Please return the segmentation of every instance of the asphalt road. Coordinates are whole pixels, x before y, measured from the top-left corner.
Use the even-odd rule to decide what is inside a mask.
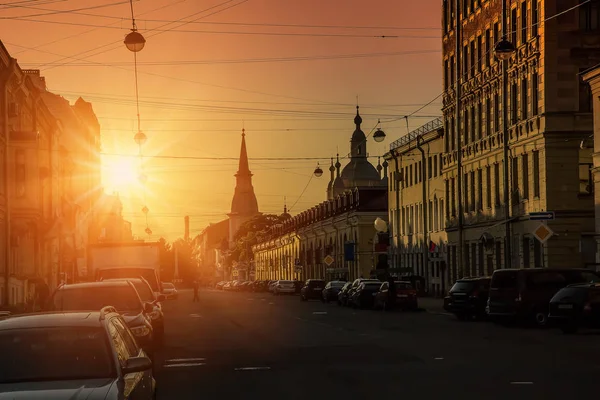
[[[597,396],[600,373],[600,334],[591,332],[570,336],[557,331],[496,326],[489,323],[461,322],[449,316],[427,313],[389,313],[366,310],[354,310],[320,302],[301,302],[297,296],[273,296],[267,293],[232,293],[208,290],[200,292],[200,303],[193,303],[191,291],[182,290],[178,299],[164,305],[167,320],[165,348],[158,360],[157,383],[159,399],[326,399],[410,398],[415,399],[562,399],[591,398]]]

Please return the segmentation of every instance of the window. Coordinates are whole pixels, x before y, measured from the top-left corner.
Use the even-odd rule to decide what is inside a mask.
[[[428,171],[427,170],[428,179],[431,179],[433,174],[432,167],[432,157],[428,157],[427,163],[427,167]]]
[[[587,163],[580,161],[579,168],[579,178],[580,182],[579,189],[580,187],[579,193],[586,195],[593,193],[593,180],[592,171],[593,165],[591,162]]]
[[[462,76],[466,78],[467,75],[469,70],[468,57],[468,45],[464,45],[466,46],[463,46],[463,56],[462,61],[463,59],[462,66]]]
[[[600,26],[599,14],[600,10],[599,4],[594,2],[590,2],[583,4],[585,0],[580,0],[579,3],[582,4],[579,8],[579,26],[581,30],[590,31],[598,29]]]
[[[413,182],[413,165],[412,163],[409,167],[409,175],[408,173],[409,179],[409,186],[412,186]]]
[[[451,150],[455,150],[456,142],[456,128],[455,117],[452,117],[451,120],[451,127],[450,134],[451,132],[450,139],[450,146]]]
[[[480,103],[478,104],[477,105],[477,139],[481,139],[483,136],[483,107],[481,103]]]
[[[492,120],[491,105],[491,101],[489,97],[486,100],[486,105],[485,130],[484,135],[490,135],[492,134],[491,129],[492,123],[491,118]]]
[[[464,135],[462,139],[462,144],[464,145],[469,143],[469,109],[465,107],[464,114]]]
[[[449,26],[448,15],[449,9],[449,5],[447,1],[443,1],[443,19],[444,33],[447,33],[448,31]]]
[[[528,199],[529,197],[529,171],[528,156],[529,155],[525,154],[522,157],[522,171],[523,179],[523,199]]]
[[[477,210],[482,210],[483,208],[482,201],[483,203],[483,185],[482,170],[478,168],[477,173]]]
[[[579,70],[580,75],[578,75],[579,85],[579,112],[592,112],[592,103],[593,97],[591,91],[591,86],[586,82],[582,78],[581,73],[587,69],[581,67]]]
[[[501,27],[499,22],[495,22],[494,24],[493,35],[493,42],[494,46],[500,41]],[[493,57],[493,52],[491,52],[490,57]]]
[[[535,38],[538,34],[538,4],[537,0],[533,0],[531,6],[531,36]]]
[[[489,67],[490,66],[491,50],[491,34],[490,29],[487,29],[485,33],[485,56],[484,54],[485,61],[485,67]]]
[[[475,42],[474,40],[470,42],[470,71],[471,77],[475,75],[476,63],[476,55]]]
[[[464,203],[463,202],[464,205],[463,212],[468,212],[470,208],[469,207],[469,188],[468,181],[469,181],[467,172],[466,174],[465,172],[463,179],[463,191],[462,195]]]
[[[422,161],[419,161],[418,166],[418,178],[417,182],[422,182],[422,181],[424,177],[422,175]]]
[[[454,54],[450,59],[450,79],[451,85],[454,85],[456,76],[455,75],[455,64],[456,62]]]
[[[439,225],[438,223],[441,218],[439,218],[439,214],[442,210],[442,208],[438,208],[438,202],[434,199],[433,203],[434,211],[434,218],[433,229],[436,231],[440,230],[439,229]]]
[[[433,176],[436,177],[437,177],[438,173],[438,160],[437,156],[433,156]]]
[[[495,267],[496,269],[500,269],[502,266],[502,242],[498,241],[496,241],[495,246],[496,265]]]
[[[527,42],[527,25],[528,27],[527,20],[527,4],[524,0],[521,4],[521,43],[523,44]]]
[[[427,226],[428,232],[434,231],[433,230],[433,218],[434,220],[433,213],[433,206],[432,201],[429,201],[428,210],[428,228]]]
[[[439,226],[442,231],[445,227],[445,216],[443,211],[444,209],[444,202],[443,200],[439,200],[439,213],[440,219]]]
[[[450,79],[450,75],[449,60],[445,60],[444,71],[445,73],[444,88],[447,90],[449,86]]]
[[[516,46],[517,44],[517,40],[518,36],[517,34],[518,30],[517,15],[517,11],[516,7],[511,9],[511,15],[510,20],[511,42]]]
[[[511,86],[511,102],[510,106],[511,114],[511,120],[512,124],[516,124],[518,121],[518,90],[517,85],[518,84],[514,83]]]
[[[451,178],[450,183],[450,192],[451,210],[451,214],[454,218],[456,215],[456,195],[455,178]]]
[[[470,174],[470,204],[470,210],[472,211],[476,211],[477,204],[476,203],[476,188],[475,175],[475,171],[471,171]]]
[[[531,102],[532,106],[531,108],[532,112],[532,116],[537,116],[538,114],[538,92],[539,90],[538,77],[537,73],[533,73],[531,79],[532,88],[531,93]]]
[[[495,132],[499,132],[500,128],[501,115],[500,114],[500,109],[499,94],[495,92],[494,97],[494,109],[495,113],[494,122],[494,130]]]
[[[512,177],[512,184],[513,204],[515,204],[519,202],[519,185],[518,178],[519,174],[518,167],[518,158],[514,157],[511,162],[512,164],[511,179]]]
[[[441,177],[442,174],[443,168],[443,155],[441,154],[438,155],[439,159],[438,166],[439,168],[438,173]],[[434,163],[435,165],[435,162]]]
[[[475,106],[472,106],[470,112],[470,120],[471,138],[471,142],[474,142],[476,139],[476,129],[475,120],[476,122],[475,115]]]
[[[482,51],[483,47],[482,42],[482,37],[479,35],[477,38],[477,71],[480,72],[482,71],[482,61],[483,63],[482,57],[483,59]]]
[[[478,271],[478,276],[484,276],[484,257],[485,255],[484,246],[482,242],[480,242],[478,246],[478,266],[477,273]]]
[[[491,174],[491,170],[490,166],[486,166],[486,204],[487,208],[491,208],[492,204],[492,189]]]
[[[450,199],[450,182],[449,180],[445,180],[445,197],[446,199]],[[445,209],[446,215],[449,215],[449,211],[448,206],[449,208],[449,204],[447,201],[446,206],[446,211]]]
[[[535,151],[532,153],[533,161],[533,194],[535,198],[539,198],[540,194],[540,179],[539,172],[540,174],[539,159],[539,151]]]
[[[24,197],[26,193],[26,156],[24,150],[15,150],[15,179],[16,193],[18,197]]]
[[[500,179],[499,164],[497,163],[495,164],[494,165],[494,181],[495,203],[496,207],[500,206],[501,203],[500,198]]]
[[[528,85],[527,78],[523,78],[521,81],[521,116],[522,120],[526,120],[528,117]]]

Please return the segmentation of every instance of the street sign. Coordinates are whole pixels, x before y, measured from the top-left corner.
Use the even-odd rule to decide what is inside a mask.
[[[335,259],[330,255],[328,255],[324,258],[324,262],[327,266],[331,266],[334,263]]]
[[[545,211],[543,212],[535,212],[529,213],[529,219],[532,220],[553,220],[555,219],[555,215],[554,211]]]
[[[546,224],[540,223],[540,225],[535,229],[533,233],[536,238],[542,243],[545,243],[554,233]]]

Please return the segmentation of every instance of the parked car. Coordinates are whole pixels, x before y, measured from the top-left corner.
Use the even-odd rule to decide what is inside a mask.
[[[269,292],[273,293],[274,295],[275,291],[275,288],[278,282],[279,282],[278,280],[274,280],[269,283],[268,288]]]
[[[449,291],[444,300],[444,309],[449,312],[455,314],[459,320],[466,320],[474,318],[481,319],[486,317],[486,306],[488,301],[491,277],[474,277],[469,278],[458,279]]]
[[[152,356],[155,347],[153,330],[150,315],[154,310],[154,306],[148,303],[144,304],[140,298],[137,291],[132,283],[128,281],[117,281],[113,282],[95,282],[60,285],[53,294],[49,303],[50,311],[95,311],[111,305],[121,314],[134,335],[137,341],[141,345],[145,352]]]
[[[149,318],[150,318],[153,330],[155,343],[157,345],[161,345],[164,339],[164,325],[165,321],[161,302],[165,300],[165,296],[161,294],[157,296],[149,284],[144,278],[141,277],[136,279],[107,279],[102,282],[121,281],[128,281],[133,284],[141,300],[146,304],[151,304],[154,308],[154,310],[148,314]]]
[[[505,318],[521,320],[530,320],[539,326],[545,326],[548,320],[549,303],[553,296],[561,289],[571,284],[600,282],[600,275],[594,271],[585,269],[558,269],[534,268],[532,269],[511,269],[497,270],[493,273],[490,285],[490,290],[487,308],[488,316],[494,320]]]
[[[138,345],[126,323],[113,307],[106,307],[101,310],[82,312],[41,313],[10,317],[0,321],[0,397],[14,399],[100,399],[115,400],[124,398],[150,400],[155,398],[155,382],[152,369],[152,362]]]
[[[370,282],[379,283],[380,286],[382,282],[380,280],[376,279],[358,278],[353,281],[352,284],[348,290],[348,299],[351,299],[354,293],[362,283],[366,282]],[[346,302],[346,305],[351,305],[351,303]]]
[[[349,296],[350,291],[352,287],[353,282],[347,282],[338,293],[337,301],[338,305],[342,306],[346,306],[348,304]]]
[[[589,283],[587,284],[580,284],[570,285],[558,291],[551,300],[549,306],[549,319],[559,325],[563,332],[568,334],[575,333],[581,328],[600,328],[600,284],[596,283]]]
[[[359,286],[353,291],[349,300],[350,305],[355,308],[372,308],[374,304],[375,297],[379,291],[383,283],[379,281],[367,281],[359,284]]]
[[[170,282],[163,282],[162,284],[163,290],[164,296],[165,294],[166,299],[177,299],[178,297],[178,292],[174,284]]]
[[[295,289],[295,285],[293,281],[287,280],[278,280],[274,288],[274,292],[272,292],[276,295],[287,294],[294,294],[296,290]]]
[[[343,281],[329,281],[325,286],[325,287],[321,293],[321,298],[323,302],[329,302],[338,299],[338,295],[341,290],[349,282]]]
[[[416,310],[418,307],[417,291],[412,286],[411,282],[403,281],[394,281],[395,290],[395,294],[390,292],[390,282],[384,282],[382,283],[379,290],[376,294],[373,306],[377,309],[390,310],[398,308],[405,310]]]
[[[300,301],[307,301],[311,299],[322,299],[322,292],[325,287],[325,281],[320,279],[308,279],[305,283],[300,292]]]
[[[220,281],[222,282],[218,282],[215,286],[216,289],[219,290],[223,290],[224,285],[228,282],[224,281]]]

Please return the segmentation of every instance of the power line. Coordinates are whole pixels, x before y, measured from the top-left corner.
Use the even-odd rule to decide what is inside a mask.
[[[239,59],[207,60],[183,60],[138,62],[138,65],[151,66],[165,66],[206,65],[231,64],[262,63],[295,62],[332,60],[341,59],[345,60],[350,59],[375,58],[382,57],[392,57],[408,55],[415,55],[441,53],[440,49],[434,49],[430,50],[409,51],[399,52],[392,52],[353,54],[303,56],[289,57],[263,58]],[[132,62],[105,62],[101,65],[93,62],[87,62],[85,63],[70,63],[64,66],[73,67],[95,67],[116,66],[129,66]],[[40,62],[28,62],[21,65],[30,67],[34,67],[41,64]],[[47,63],[43,65],[52,65],[52,63]]]

